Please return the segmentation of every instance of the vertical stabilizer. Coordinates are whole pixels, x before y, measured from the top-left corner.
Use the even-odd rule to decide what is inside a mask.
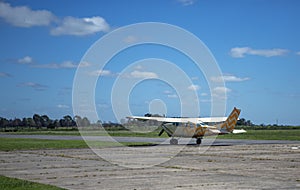
[[[233,131],[237,122],[239,115],[241,111],[241,110],[236,108],[235,106],[233,110],[231,113],[228,117],[226,121],[225,122],[221,124],[221,129],[225,129],[226,131],[231,132]]]

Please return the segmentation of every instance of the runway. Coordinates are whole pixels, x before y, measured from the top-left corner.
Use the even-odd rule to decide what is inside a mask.
[[[122,189],[126,190],[141,189],[147,189],[151,190],[160,189],[206,189],[210,190],[221,189],[300,189],[300,171],[300,157],[299,159],[300,148],[299,144],[289,144],[238,145],[232,146],[168,146],[134,147],[127,149],[123,147],[113,147],[101,148],[101,156],[90,149],[61,149],[56,150],[52,149],[8,151],[0,151],[0,175],[3,175],[57,186],[68,189],[83,189],[87,190],[102,189]],[[156,164],[150,165],[152,161],[163,161]],[[176,149],[180,149],[175,156],[169,156],[178,150]],[[144,168],[135,168],[144,165]],[[137,153],[137,150],[142,151],[142,153]],[[221,142],[231,142],[233,141],[222,141]]]
[[[79,136],[57,135],[18,135],[4,134],[0,134],[0,138],[26,138],[37,139],[60,140],[84,140],[82,139],[89,141],[98,141],[115,142],[113,141],[122,142],[143,142],[157,144],[169,144],[169,139],[171,138],[160,138],[138,137],[124,137],[102,136],[83,136],[85,137]],[[268,144],[300,144],[300,141],[275,140],[251,140],[237,139],[239,140],[233,139],[221,139],[207,138],[203,138],[201,146],[202,145],[222,146],[243,145]],[[194,139],[182,138],[179,139],[179,144],[186,145],[186,144],[190,144],[191,145],[196,144],[196,140]]]

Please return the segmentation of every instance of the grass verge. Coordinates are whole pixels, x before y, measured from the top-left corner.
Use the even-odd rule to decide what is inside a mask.
[[[158,134],[159,134],[160,131],[158,130],[146,133],[141,133],[123,130],[114,131],[96,130],[89,130],[78,132],[80,131],[58,131],[52,130],[48,131],[44,130],[46,131],[27,131],[7,132],[0,132],[0,134],[4,134],[23,135],[55,135],[74,136],[79,136],[83,135],[90,136],[109,136],[107,135],[114,136],[133,137],[144,137],[159,138]],[[163,137],[169,137],[164,133],[160,136]]]
[[[247,129],[247,133],[239,134],[235,134],[221,135],[217,137],[220,139],[235,139],[268,140],[296,140],[300,141],[300,129],[296,129],[274,130],[270,129],[266,130],[255,130]],[[158,134],[159,132],[160,131],[155,131],[147,133],[139,133],[128,131],[123,130],[117,131],[108,131],[108,133],[106,131],[102,131],[98,130],[99,131],[83,131],[82,133],[87,136],[106,136],[109,134],[111,136],[135,137],[144,137],[159,138]],[[77,131],[32,131],[30,132],[14,132],[0,133],[1,134],[27,135],[69,135],[80,136],[80,133]],[[168,138],[167,137],[166,133],[162,133],[161,137],[166,138]],[[77,143],[76,142],[74,146],[75,149],[77,145]]]
[[[220,139],[240,139],[259,140],[295,140],[300,141],[300,130],[298,129],[293,129],[289,130],[247,130],[247,133],[239,134],[235,134],[221,135],[216,138]]]
[[[37,183],[19,179],[13,178],[8,177],[0,175],[0,189],[3,190],[30,190],[63,190],[63,188],[61,188],[49,185]]]
[[[0,150],[3,151],[22,150],[26,150],[47,149],[61,149],[80,148],[88,148],[89,146],[82,140],[54,140],[36,139],[14,138],[0,138]],[[112,142],[90,141],[89,144],[94,148],[111,147],[116,146],[120,146],[120,144],[118,143]],[[120,143],[126,146],[136,146],[147,145],[151,145],[151,143],[137,142],[128,142],[124,143]]]

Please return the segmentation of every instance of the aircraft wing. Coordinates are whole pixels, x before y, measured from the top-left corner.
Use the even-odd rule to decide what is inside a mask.
[[[199,122],[209,123],[213,122],[213,123],[226,121],[227,117],[215,117],[197,118],[175,118],[157,117],[148,117],[134,116],[130,116],[126,118],[130,119],[145,120],[149,120],[161,122],[170,123],[189,123],[187,122],[196,123],[201,123]]]
[[[209,123],[213,122],[214,123],[223,122],[227,120],[227,117],[205,117],[201,118],[198,118],[199,120],[205,123]]]
[[[174,118],[158,117],[148,117],[134,116],[130,116],[126,118],[130,119],[145,120],[149,120],[161,122],[172,123],[178,123],[176,122],[180,123],[184,121],[182,119],[184,118]]]

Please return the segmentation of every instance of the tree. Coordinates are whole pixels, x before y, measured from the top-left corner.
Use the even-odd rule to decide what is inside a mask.
[[[54,120],[53,124],[54,128],[58,128],[61,127],[60,123],[58,119]]]
[[[75,122],[76,122],[77,126],[81,127],[82,125],[82,118],[80,116],[76,115],[74,118]]]
[[[90,126],[90,122],[87,117],[84,117],[82,120],[82,126],[86,127]]]
[[[3,128],[4,128],[4,131],[9,124],[9,121],[5,118],[0,117],[0,127]]]
[[[67,115],[63,117],[64,118],[59,120],[61,121],[59,121],[61,126],[64,127],[75,127],[76,126],[76,122],[73,120],[71,116]]]
[[[48,126],[50,126],[52,122],[47,115],[44,115],[42,116],[41,117],[42,126],[48,128],[50,127]]]
[[[11,124],[13,128],[14,127],[16,129],[18,129],[21,125],[22,127],[22,122],[19,118],[15,118],[14,121],[13,119]]]
[[[36,114],[34,114],[33,117],[33,119],[36,125],[36,128],[39,129],[42,127],[42,119],[40,115]]]

